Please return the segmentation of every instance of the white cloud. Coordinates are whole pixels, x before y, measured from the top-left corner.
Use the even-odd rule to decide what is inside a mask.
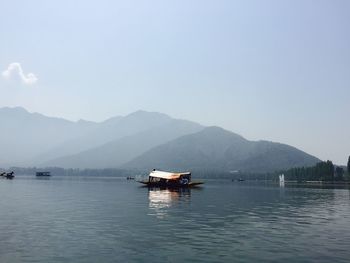
[[[38,78],[32,73],[24,74],[23,70],[20,63],[14,62],[15,63],[10,63],[8,67],[5,71],[2,72],[2,76],[6,79],[10,80],[13,79],[19,79],[23,84],[27,85],[31,85],[35,84],[38,80]]]

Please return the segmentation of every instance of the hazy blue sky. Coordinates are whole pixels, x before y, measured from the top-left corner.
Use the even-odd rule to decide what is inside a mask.
[[[249,1],[196,1],[192,0],[126,1],[6,1],[0,0],[0,72],[5,71],[11,63],[18,62],[0,78],[0,106],[19,106],[48,115],[73,119],[102,120],[115,115],[123,115],[139,109],[166,113],[174,117],[192,120],[208,125],[218,125],[241,134],[249,139],[264,139],[291,144],[323,159],[331,159],[338,163],[345,163],[350,149],[350,1],[265,0]],[[21,65],[23,72],[18,74]]]

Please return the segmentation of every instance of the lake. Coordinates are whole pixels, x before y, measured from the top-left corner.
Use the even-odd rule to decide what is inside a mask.
[[[18,176],[13,180],[0,180],[0,262],[137,262],[349,262],[350,254],[350,195],[348,189],[324,189],[300,187],[281,187],[277,185],[260,183],[221,181],[209,181],[200,189],[176,191],[142,188],[134,181],[128,181],[124,178],[72,177],[55,177],[43,179],[27,176]]]

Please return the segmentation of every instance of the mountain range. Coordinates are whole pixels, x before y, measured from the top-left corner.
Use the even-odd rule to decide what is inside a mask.
[[[0,167],[19,166],[53,167],[74,168],[116,168],[149,170],[154,168],[169,170],[184,170],[199,169],[220,171],[268,172],[294,167],[314,165],[319,159],[289,145],[266,141],[250,141],[241,136],[218,127],[205,127],[197,123],[185,120],[175,119],[162,113],[138,111],[125,116],[117,116],[102,122],[93,122],[81,120],[74,122],[58,118],[48,117],[38,113],[30,113],[24,109],[18,108],[0,108],[0,121],[2,129],[0,131]]]
[[[155,147],[129,162],[123,165],[124,168],[150,169],[155,166],[157,169],[184,170],[189,169],[212,171],[239,171],[259,173],[262,172],[270,172],[278,170],[287,169],[291,167],[310,166],[319,161],[318,159],[289,145],[265,141],[250,141],[236,134],[218,127],[207,127],[197,133],[186,135],[162,145]]]

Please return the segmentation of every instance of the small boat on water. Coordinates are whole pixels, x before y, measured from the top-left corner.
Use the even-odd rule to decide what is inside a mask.
[[[176,173],[170,172],[161,171],[157,170],[152,170],[149,175],[148,180],[140,181],[139,182],[147,186],[152,187],[178,188],[194,187],[203,184],[203,182],[196,181],[192,181],[191,178],[191,173],[189,172]]]
[[[14,172],[13,171],[8,173],[5,172],[0,174],[0,176],[1,176],[7,179],[12,179],[16,176],[14,176]]]
[[[50,172],[49,171],[46,171],[42,172],[36,172],[36,176],[41,177],[46,177],[51,176]]]

